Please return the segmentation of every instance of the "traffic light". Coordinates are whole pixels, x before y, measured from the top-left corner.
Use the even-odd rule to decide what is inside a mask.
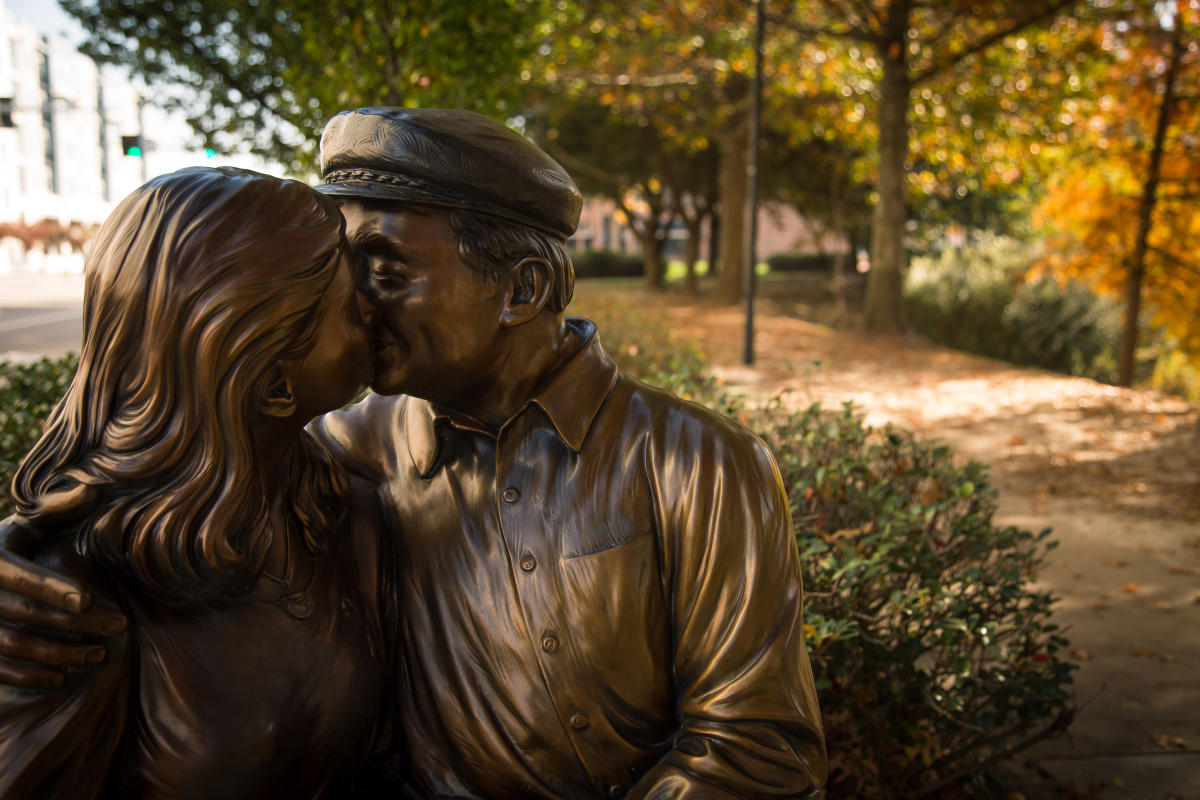
[[[13,120],[13,98],[9,97],[0,97],[0,128],[10,127],[15,127]]]
[[[125,156],[142,158],[144,150],[142,140],[140,135],[123,135],[121,138],[122,144],[122,149]]]
[[[211,159],[215,157],[216,153],[213,148],[206,148],[204,152],[207,159]]]

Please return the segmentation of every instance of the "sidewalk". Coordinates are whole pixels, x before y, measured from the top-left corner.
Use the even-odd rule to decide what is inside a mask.
[[[36,275],[24,275],[0,275],[0,309],[19,308],[46,308],[81,307],[83,296],[83,274],[58,274]]]
[[[26,275],[0,275],[0,361],[26,363],[46,356],[57,357],[80,348],[84,276],[77,274]]]

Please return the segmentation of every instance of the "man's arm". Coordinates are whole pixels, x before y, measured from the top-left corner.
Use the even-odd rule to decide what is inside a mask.
[[[63,667],[97,665],[107,657],[106,639],[126,630],[126,618],[115,609],[92,609],[92,595],[77,581],[33,560],[47,547],[41,531],[15,516],[0,522],[0,686],[42,689],[62,687],[66,679]]]
[[[663,454],[657,475],[664,562],[673,604],[675,676],[681,722],[672,750],[633,787],[628,798],[822,798],[827,764],[819,710],[801,622],[802,592],[798,558],[787,501],[777,467],[764,445],[744,432],[706,431],[694,445]]]
[[[102,796],[123,736],[135,674],[130,636],[108,641],[108,658],[96,667],[78,671],[67,687],[51,692],[0,686],[0,797],[13,800],[52,798],[85,799]],[[61,538],[45,544],[35,566],[47,566],[51,585],[65,576],[80,586],[90,586],[93,608],[124,620],[115,590],[105,585],[85,560],[72,552],[70,539]]]

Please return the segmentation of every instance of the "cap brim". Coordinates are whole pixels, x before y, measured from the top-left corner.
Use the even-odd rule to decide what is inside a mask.
[[[536,229],[564,241],[568,239],[570,235],[513,212],[509,209],[488,204],[467,202],[438,196],[407,187],[381,185],[366,181],[360,182],[352,181],[343,183],[328,183],[315,186],[315,190],[327,196],[371,200],[389,201],[452,210],[457,209],[484,214]]]

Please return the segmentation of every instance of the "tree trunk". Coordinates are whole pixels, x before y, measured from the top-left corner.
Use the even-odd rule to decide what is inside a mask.
[[[746,219],[746,206],[748,195],[747,167],[748,127],[743,115],[738,115],[728,123],[729,127],[719,136],[721,214],[720,261],[721,267],[718,285],[718,296],[722,302],[735,303],[742,299],[744,287]]]
[[[1139,204],[1137,232],[1127,278],[1125,294],[1125,314],[1122,340],[1119,357],[1117,383],[1127,387],[1133,384],[1138,339],[1142,284],[1145,273],[1146,254],[1159,181],[1166,135],[1175,98],[1175,81],[1182,52],[1181,21],[1177,20],[1172,36],[1168,67],[1165,76],[1149,162]]]
[[[904,331],[903,293],[902,285],[906,259],[904,246],[907,218],[905,191],[906,165],[909,136],[907,121],[910,88],[906,52],[909,6],[908,0],[889,3],[887,25],[888,38],[881,48],[883,74],[880,87],[878,200],[873,210],[871,260],[864,313],[867,331],[879,333],[899,333]]]
[[[648,288],[661,289],[664,283],[664,273],[662,257],[662,242],[657,235],[656,223],[649,223],[647,232],[639,232],[639,238],[642,248],[645,283]]]

